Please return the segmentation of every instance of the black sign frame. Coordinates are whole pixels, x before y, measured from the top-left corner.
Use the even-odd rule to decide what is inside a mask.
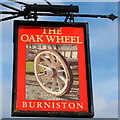
[[[92,118],[94,115],[93,99],[92,88],[92,83],[91,70],[90,53],[89,42],[89,38],[88,23],[72,23],[56,22],[34,21],[14,21],[14,41],[13,39],[14,47],[14,61],[13,78],[13,83],[12,100],[12,116],[29,117],[77,117]],[[18,57],[18,27],[21,26],[25,26],[23,25],[28,26],[38,26],[57,27],[82,27],[84,28],[85,46],[86,64],[87,82],[87,86],[88,100],[88,104],[89,112],[86,112],[82,111],[78,112],[62,111],[63,112],[57,111],[27,111],[17,110],[16,107],[17,89],[17,79]]]

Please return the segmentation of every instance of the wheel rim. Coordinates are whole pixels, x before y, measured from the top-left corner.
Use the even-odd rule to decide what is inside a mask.
[[[47,92],[55,96],[61,96],[65,94],[68,90],[70,86],[70,80],[71,78],[72,80],[70,72],[71,74],[71,72],[66,60],[65,59],[62,55],[57,52],[53,50],[44,50],[37,54],[36,58],[35,56],[34,65],[34,69],[35,75],[37,79],[38,82],[43,89]]]

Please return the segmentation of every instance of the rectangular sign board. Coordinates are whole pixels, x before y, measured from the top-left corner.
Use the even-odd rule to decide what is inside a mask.
[[[90,57],[89,48],[88,23],[73,23],[51,22],[46,22],[24,21],[14,21],[14,60],[13,83],[13,89],[12,112],[12,116],[43,117],[43,116],[47,117],[51,116],[54,117],[93,117],[94,113],[93,108],[93,104],[91,78]]]

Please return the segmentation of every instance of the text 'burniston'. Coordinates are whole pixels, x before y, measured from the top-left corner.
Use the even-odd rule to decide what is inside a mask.
[[[22,107],[25,108],[29,107],[30,108],[41,108],[39,109],[44,108],[46,109],[49,108],[53,109],[51,108],[56,109],[62,109],[60,108],[65,109],[67,108],[72,109],[83,109],[84,106],[83,103],[77,102],[78,103],[71,102],[67,103],[69,102],[28,102],[24,101],[23,103],[22,101]]]

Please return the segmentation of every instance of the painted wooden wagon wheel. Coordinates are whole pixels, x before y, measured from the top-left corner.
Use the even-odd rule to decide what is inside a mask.
[[[65,58],[58,52],[54,50],[44,50],[40,52],[39,52],[35,58],[34,61],[34,69],[35,75],[40,86],[47,92],[55,96],[61,96],[68,92],[70,87],[72,83],[72,73],[70,68]]]

